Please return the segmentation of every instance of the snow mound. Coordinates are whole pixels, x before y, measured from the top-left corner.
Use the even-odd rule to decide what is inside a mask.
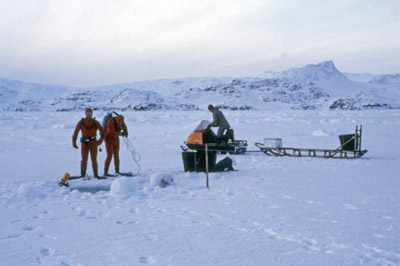
[[[112,195],[116,195],[131,196],[135,194],[138,189],[138,187],[136,181],[131,178],[127,177],[122,177],[112,182],[110,192]]]
[[[28,198],[29,199],[44,198],[45,196],[46,195],[42,194],[40,190],[32,184],[27,183],[23,183],[18,187],[17,192],[20,197]]]
[[[174,183],[174,180],[172,175],[167,173],[156,173],[150,176],[150,186],[155,187],[157,187],[158,186],[163,188]]]

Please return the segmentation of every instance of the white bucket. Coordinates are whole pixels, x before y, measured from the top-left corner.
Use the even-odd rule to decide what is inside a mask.
[[[281,148],[282,146],[282,139],[280,138],[264,138],[264,147],[269,148]]]

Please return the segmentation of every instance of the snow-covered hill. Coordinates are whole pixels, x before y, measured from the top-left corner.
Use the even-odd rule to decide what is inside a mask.
[[[189,78],[173,80],[160,80],[111,85],[102,87],[80,88],[34,84],[4,79],[0,79],[0,109],[4,111],[70,111],[81,110],[89,106],[97,110],[121,110],[125,111],[166,110],[188,110],[205,109],[209,103],[219,105],[224,109],[239,110],[308,109],[335,109],[356,110],[376,108],[385,109],[400,108],[400,74],[386,75],[356,74],[343,74],[337,69],[332,61],[327,61],[318,64],[310,65],[300,68],[293,68],[280,73],[274,72],[267,72],[257,77],[235,78]]]
[[[370,83],[379,84],[395,84],[399,85],[400,83],[400,74],[395,74],[391,75],[382,75],[375,77],[369,81]]]

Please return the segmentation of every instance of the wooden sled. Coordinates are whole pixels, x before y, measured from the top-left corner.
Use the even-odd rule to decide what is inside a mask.
[[[264,144],[260,143],[254,143],[258,148],[267,155],[270,156],[283,157],[281,156],[296,157],[328,158],[345,159],[356,159],[362,157],[368,150],[361,150],[361,145],[362,127],[360,124],[360,127],[356,126],[355,134],[344,135],[340,135],[339,137],[341,144],[338,148],[334,150],[330,149],[316,149],[296,148],[292,148],[284,147],[278,148],[264,147]]]

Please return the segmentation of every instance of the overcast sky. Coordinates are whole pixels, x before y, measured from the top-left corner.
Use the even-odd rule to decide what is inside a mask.
[[[90,86],[164,78],[240,76],[255,76],[267,70],[278,71],[332,59],[339,71],[358,73],[400,73],[400,0],[308,0],[249,0],[245,1],[225,0],[79,0],[0,0],[0,77],[40,83],[76,86]]]

